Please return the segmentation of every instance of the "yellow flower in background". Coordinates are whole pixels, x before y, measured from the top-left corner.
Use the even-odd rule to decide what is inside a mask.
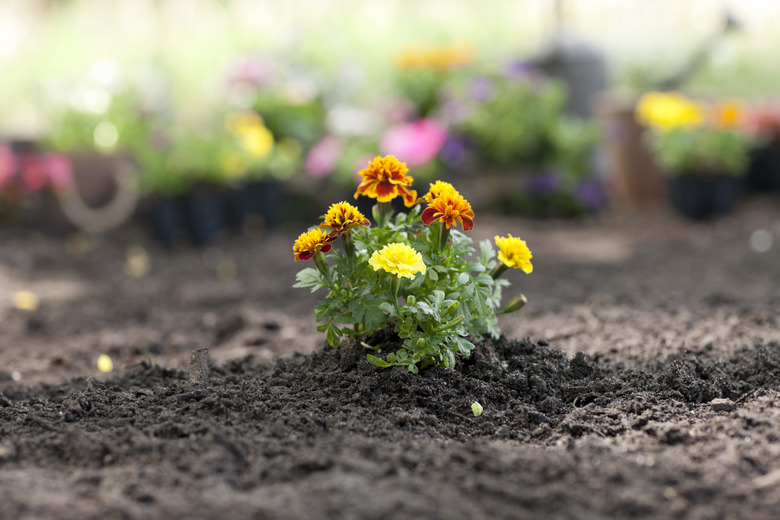
[[[416,273],[426,274],[426,266],[422,259],[422,255],[406,244],[400,243],[390,243],[379,251],[375,251],[368,262],[375,271],[382,269],[394,275],[399,278],[404,277],[412,279]]]
[[[308,260],[314,257],[316,253],[321,252],[326,253],[330,251],[332,247],[330,243],[334,240],[329,235],[319,229],[314,229],[307,232],[302,233],[295,242],[293,248],[295,261],[304,260]]]
[[[257,112],[251,111],[243,111],[239,112],[234,112],[226,116],[224,121],[225,127],[231,134],[239,135],[259,126],[264,126],[264,120]]]
[[[677,92],[666,93],[658,92],[650,92],[645,94],[640,98],[636,108],[636,118],[639,123],[650,126],[659,131],[667,131],[679,126],[688,127],[700,126],[704,121],[704,115],[701,105],[691,100],[682,94]]]
[[[220,155],[220,159],[219,163],[221,171],[224,172],[227,177],[232,178],[237,178],[242,176],[247,171],[248,167],[246,162],[238,153],[232,152],[224,152]]]
[[[447,229],[460,223],[465,231],[470,231],[473,227],[474,213],[470,205],[453,187],[448,190],[446,189],[430,202],[429,206],[425,209],[421,215],[421,220],[425,225],[429,225],[437,220],[446,225]]]
[[[499,247],[498,258],[506,267],[519,268],[529,275],[533,270],[533,266],[531,262],[532,254],[524,241],[509,234],[505,237],[495,236],[495,244]]]
[[[430,188],[427,194],[423,198],[425,202],[431,203],[435,199],[445,193],[456,191],[454,187],[449,182],[438,180],[430,184]]]
[[[332,232],[328,236],[336,237],[357,227],[370,227],[370,222],[357,208],[346,202],[341,202],[332,205],[326,214],[323,223],[318,226],[322,229],[327,229]]]
[[[722,100],[714,104],[712,112],[713,126],[719,129],[735,129],[742,123],[745,112],[744,106],[740,101],[731,99],[732,100]]]
[[[360,195],[376,198],[378,202],[388,202],[399,196],[403,197],[405,206],[410,207],[416,203],[418,193],[414,190],[410,190],[406,187],[412,185],[413,178],[407,175],[408,171],[407,165],[399,161],[393,156],[388,155],[383,158],[378,156],[371,161],[367,168],[358,172],[363,178],[354,195],[355,200]]]
[[[274,138],[270,130],[263,126],[257,126],[240,133],[240,140],[242,148],[252,157],[256,159],[260,159],[268,156],[272,151],[274,144]]]
[[[453,43],[444,45],[422,44],[410,45],[402,49],[395,57],[395,63],[397,67],[402,69],[429,68],[444,70],[462,66],[474,61],[476,54],[473,45],[466,43]]]

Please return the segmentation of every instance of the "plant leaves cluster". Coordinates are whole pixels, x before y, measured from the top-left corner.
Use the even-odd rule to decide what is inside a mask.
[[[419,206],[414,206],[409,213],[398,213],[384,225],[353,230],[354,255],[347,254],[347,250],[335,247],[327,255],[327,269],[306,268],[298,273],[294,287],[326,290],[327,294],[315,308],[319,331],[324,332],[330,345],[335,347],[347,336],[361,341],[365,336],[388,327],[392,328],[402,341],[402,347],[396,352],[388,353],[384,359],[376,355],[369,355],[367,359],[378,367],[403,366],[412,373],[428,366],[454,367],[457,355],[468,356],[474,346],[472,342],[487,337],[498,338],[497,314],[506,280],[493,278],[490,273],[497,264],[496,254],[489,240],[482,241],[477,252],[471,238],[455,229],[450,229],[446,243],[440,245],[441,223],[435,222],[428,227],[421,222]],[[426,267],[426,273],[417,273],[413,280],[401,279],[399,284],[394,275],[381,270],[375,271],[368,262],[371,255],[390,243],[405,243],[421,254]]]

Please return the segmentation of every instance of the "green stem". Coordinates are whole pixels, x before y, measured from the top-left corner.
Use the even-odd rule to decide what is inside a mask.
[[[317,251],[313,258],[315,265],[318,270],[326,280],[328,283],[329,287],[332,287],[333,285],[329,268],[328,264],[323,253]]]
[[[378,202],[373,209],[373,215],[377,223],[378,227],[382,228],[386,227],[389,221],[393,211],[391,202]]]
[[[440,251],[444,250],[447,244],[449,237],[450,231],[448,227],[444,223],[440,223],[439,233],[438,240],[439,240],[438,247]]]
[[[351,234],[350,230],[344,232],[341,236],[344,249],[350,269],[354,270],[355,266],[355,248],[353,240]]]
[[[393,294],[393,305],[397,308],[399,308],[398,299],[398,294],[400,289],[401,281],[401,277],[392,275],[391,285],[391,289]]]

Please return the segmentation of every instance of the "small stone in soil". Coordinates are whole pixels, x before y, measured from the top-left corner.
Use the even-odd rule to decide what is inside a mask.
[[[716,412],[728,412],[732,411],[736,408],[736,404],[732,400],[724,398],[716,398],[711,401],[710,404],[711,409]]]
[[[189,372],[189,383],[192,385],[204,385],[208,384],[209,375],[208,356],[208,348],[204,347],[192,351],[191,356]]]

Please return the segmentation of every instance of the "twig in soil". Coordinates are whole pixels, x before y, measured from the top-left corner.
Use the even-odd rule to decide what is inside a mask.
[[[565,330],[557,334],[546,335],[545,338],[548,341],[553,341],[563,339],[567,339],[580,334],[587,332],[587,329],[584,327],[576,327],[576,328]]]
[[[189,372],[189,384],[194,385],[207,385],[209,377],[208,352],[208,347],[203,347],[192,351],[191,356]]]

